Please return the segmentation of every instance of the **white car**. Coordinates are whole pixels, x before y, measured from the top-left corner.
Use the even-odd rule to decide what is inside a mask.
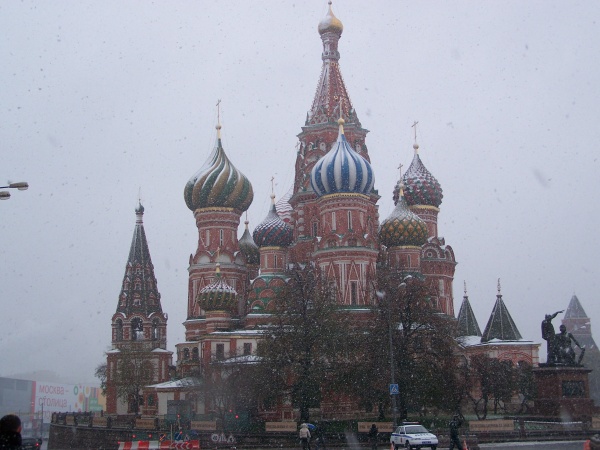
[[[424,427],[417,423],[404,423],[396,428],[396,429],[391,435],[390,442],[394,447],[396,449],[403,447],[407,449],[418,449],[426,447],[436,450],[438,443],[438,438]]]

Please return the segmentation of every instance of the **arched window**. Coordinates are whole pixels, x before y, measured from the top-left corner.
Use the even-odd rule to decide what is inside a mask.
[[[192,350],[192,359],[194,360],[198,360],[199,358],[199,352],[198,347],[194,347]]]
[[[158,340],[160,336],[159,326],[159,322],[158,319],[154,319],[153,321],[152,328],[152,336],[153,340]]]
[[[190,359],[190,355],[189,348],[184,348],[183,355],[184,353],[184,360],[188,360]]]
[[[118,341],[122,341],[123,339],[123,323],[121,319],[117,319],[116,324],[116,340]]]
[[[134,318],[131,322],[131,340],[139,340],[143,339],[143,323],[141,319],[139,318]]]

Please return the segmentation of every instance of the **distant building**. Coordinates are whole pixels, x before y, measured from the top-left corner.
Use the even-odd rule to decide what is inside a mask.
[[[562,322],[566,327],[567,331],[571,333],[577,340],[581,346],[585,347],[585,354],[582,362],[585,367],[592,369],[592,371],[589,375],[590,391],[590,395],[596,404],[600,404],[600,350],[596,344],[592,334],[591,325],[591,320],[587,315],[582,306],[577,296],[573,295],[563,317]]]
[[[534,366],[539,365],[539,343],[523,339],[502,298],[500,280],[498,280],[498,290],[495,303],[483,333],[481,333],[477,322],[470,305],[466,290],[457,320],[458,324],[458,340],[464,349],[465,357],[470,358],[476,355],[483,355],[500,360],[509,360],[514,366],[524,363]]]

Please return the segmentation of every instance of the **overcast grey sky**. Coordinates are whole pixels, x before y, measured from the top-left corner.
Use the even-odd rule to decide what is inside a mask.
[[[311,104],[321,68],[321,42],[316,26],[328,9],[326,0],[296,1],[18,1],[0,0],[0,181],[29,181],[31,188],[0,204],[0,299],[1,305],[0,376],[46,368],[74,381],[94,381],[93,372],[110,343],[110,319],[115,310],[135,222],[134,210],[140,190],[145,210],[144,222],[164,310],[169,314],[168,348],[184,339],[188,257],[197,247],[197,231],[193,217],[183,201],[183,187],[208,156],[215,142],[216,100],[222,99],[223,146],[232,161],[250,179],[256,195],[248,213],[251,229],[267,215],[271,176],[275,176],[277,199],[289,189],[293,176],[297,138]],[[340,43],[340,65],[353,105],[364,127],[371,130],[366,140],[376,178],[381,220],[393,210],[392,194],[399,162],[407,166],[413,157],[411,124],[417,119],[421,159],[443,186],[444,197],[439,218],[439,232],[454,249],[458,263],[454,286],[456,314],[463,295],[463,280],[467,281],[469,297],[482,330],[495,302],[497,277],[502,279],[503,298],[524,337],[541,342],[539,326],[544,313],[565,308],[575,292],[596,328],[600,330],[598,204],[600,185],[598,153],[600,105],[599,27],[600,1],[382,1],[336,0],[332,8],[345,27]]]

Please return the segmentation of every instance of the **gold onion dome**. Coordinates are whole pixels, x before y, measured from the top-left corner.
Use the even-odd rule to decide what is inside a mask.
[[[221,140],[220,131],[221,126],[217,124],[217,142],[213,151],[201,169],[189,179],[184,190],[184,196],[186,204],[190,210],[194,211],[199,208],[218,207],[226,207],[233,208],[241,212],[246,211],[253,200],[253,191],[252,186],[247,177],[232,164],[223,149]]]
[[[428,230],[424,221],[409,209],[403,194],[403,186],[400,184],[399,198],[395,208],[391,215],[381,223],[379,230],[379,238],[381,243],[387,247],[406,246],[421,246],[427,242],[428,236]]]
[[[332,32],[336,33],[340,35],[343,31],[343,25],[341,21],[333,14],[331,5],[332,1],[329,1],[329,7],[327,15],[322,19],[318,26],[318,31],[320,35],[328,32]]]
[[[215,280],[200,290],[197,296],[197,300],[201,307],[206,311],[230,311],[237,305],[237,293],[234,288],[229,285],[221,276],[220,269],[220,264],[217,263]]]

